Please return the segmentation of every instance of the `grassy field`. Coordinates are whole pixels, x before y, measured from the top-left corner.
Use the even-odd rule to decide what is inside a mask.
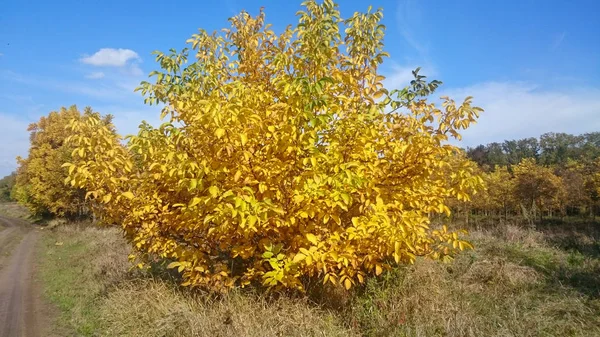
[[[44,239],[39,261],[47,297],[62,311],[60,329],[70,329],[77,336],[387,336],[600,336],[600,258],[586,248],[596,238],[580,233],[575,235],[548,230],[541,232],[509,226],[494,230],[474,232],[471,236],[477,248],[460,256],[449,265],[420,259],[415,265],[398,268],[381,279],[370,280],[365,288],[347,296],[318,296],[314,293],[310,298],[270,297],[254,290],[233,292],[221,297],[180,289],[172,275],[159,268],[153,272],[143,272],[132,268],[127,259],[129,249],[116,229],[101,229],[83,226],[67,225],[48,232]],[[570,246],[559,244],[571,240]]]

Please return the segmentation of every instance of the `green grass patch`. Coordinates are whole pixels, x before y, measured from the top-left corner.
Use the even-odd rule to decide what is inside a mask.
[[[60,228],[55,231],[47,231],[40,241],[41,246],[39,261],[39,275],[42,281],[44,296],[60,309],[59,329],[66,329],[75,332],[77,336],[95,336],[100,329],[99,314],[99,306],[102,301],[102,296],[110,283],[111,271],[120,270],[127,274],[127,261],[120,262],[120,258],[127,255],[127,248],[116,230],[104,230],[91,228]],[[99,277],[103,274],[110,278]],[[112,258],[119,255],[119,259]]]

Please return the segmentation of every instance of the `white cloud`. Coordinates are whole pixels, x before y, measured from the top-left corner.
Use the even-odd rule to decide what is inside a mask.
[[[118,131],[123,134],[137,133],[137,128],[143,118],[153,125],[159,125],[160,107],[145,105],[142,95],[134,90],[140,83],[141,78],[126,74],[133,72],[128,66],[124,68],[105,72],[105,79],[101,82],[59,80],[53,78],[19,74],[11,71],[0,71],[0,81],[25,85],[34,93],[40,89],[62,95],[67,94],[70,99],[68,104],[76,104],[80,109],[90,104],[93,109],[103,114],[113,114]],[[19,104],[11,104],[19,106],[20,110],[36,106],[30,97],[17,97],[13,95],[12,100],[20,99]],[[46,114],[51,110],[42,110],[38,109],[24,116],[36,121],[41,116]],[[0,132],[0,143],[8,144],[12,142],[12,135],[4,135]],[[26,135],[25,129],[15,131]],[[48,109],[56,109],[60,106],[54,106]],[[0,99],[4,99],[1,93]]]
[[[94,72],[85,76],[86,78],[91,79],[100,79],[106,76],[105,75],[103,72]]]
[[[123,136],[137,134],[139,130],[139,126],[144,120],[154,127],[159,127],[164,121],[160,121],[160,113],[163,106],[150,106],[142,104],[125,107],[120,105],[98,106],[93,107],[94,109],[102,114],[111,114],[115,117],[113,121],[117,129],[117,132]]]
[[[101,83],[85,81],[76,81],[58,80],[54,78],[25,75],[9,71],[0,71],[0,78],[7,81],[19,83],[48,90],[85,96],[99,100],[106,101],[121,101],[126,102],[134,99],[139,102],[139,94],[133,92],[136,86],[130,85],[126,88],[120,87],[121,78],[117,80],[113,79],[108,83]]]
[[[89,64],[95,66],[110,66],[121,67],[126,65],[128,61],[133,60],[139,60],[140,58],[138,54],[134,50],[126,49],[102,48],[94,54],[90,56],[83,57],[80,61],[86,64]]]
[[[576,88],[569,90],[539,90],[536,85],[520,82],[488,82],[458,89],[443,90],[443,95],[447,95],[459,102],[467,96],[474,96],[473,104],[481,107],[485,110],[479,118],[478,123],[463,132],[463,146],[471,146],[493,142],[501,142],[508,139],[518,139],[528,137],[537,137],[546,132],[562,132],[578,134],[600,130],[600,88]]]
[[[136,78],[140,78],[144,73],[142,69],[140,68],[138,64],[134,63],[130,65],[131,66],[121,68],[120,70],[122,74],[132,77]]]

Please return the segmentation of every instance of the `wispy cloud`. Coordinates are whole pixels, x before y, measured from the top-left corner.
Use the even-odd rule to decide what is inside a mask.
[[[48,92],[60,97],[66,93],[69,98],[68,102],[58,104],[77,104],[80,109],[90,104],[94,110],[104,114],[111,114],[115,117],[114,121],[119,133],[124,134],[136,133],[140,122],[144,120],[155,126],[160,125],[160,107],[145,105],[140,94],[132,91],[138,86],[140,78],[135,76],[126,76],[119,70],[104,72],[105,76],[104,81],[74,80],[59,80],[52,78],[28,75],[24,75],[9,71],[0,71],[0,81],[23,85],[32,93]],[[27,155],[28,139],[27,125],[53,110],[59,109],[61,105],[47,107],[36,103],[31,96],[0,94],[0,99],[6,101],[13,101],[6,107],[18,107],[0,112],[0,175],[7,174],[16,168],[15,157]]]
[[[551,51],[552,49],[553,51],[559,48],[559,47],[563,42],[564,41],[566,36],[566,32],[562,32],[555,37],[551,47]]]
[[[429,52],[429,48],[424,43],[422,37],[418,37],[413,28],[421,26],[423,20],[422,16],[422,12],[416,0],[399,0],[396,16],[398,26],[401,34],[405,41],[422,56],[427,56]]]
[[[126,65],[130,60],[140,60],[139,56],[134,50],[126,49],[102,48],[91,56],[87,56],[80,59],[81,62],[87,64],[95,66],[109,66],[122,67]]]
[[[463,133],[463,145],[471,146],[483,143],[528,137],[535,137],[547,132],[564,132],[576,134],[600,130],[600,88],[588,87],[560,90],[541,90],[535,84],[520,82],[486,82],[463,88],[446,90],[442,93],[453,98],[458,102],[467,96],[474,96],[474,104],[485,109],[477,123]]]
[[[115,76],[102,83],[96,81],[58,80],[54,78],[41,77],[32,75],[26,75],[10,71],[0,71],[0,79],[10,82],[23,84],[41,89],[85,96],[99,100],[112,101],[129,101],[134,98],[139,100],[140,95],[133,92],[136,86],[132,83],[140,83],[136,78],[126,77],[122,78]],[[127,83],[126,87],[122,83]]]
[[[105,74],[102,72],[94,72],[85,76],[86,78],[91,79],[100,79],[105,77]]]

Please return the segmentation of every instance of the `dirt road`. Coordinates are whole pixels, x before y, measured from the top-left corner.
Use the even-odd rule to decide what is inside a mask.
[[[38,298],[34,289],[33,269],[34,265],[34,247],[38,236],[37,229],[21,220],[10,219],[0,216],[0,221],[5,228],[0,227],[0,284],[0,337],[35,337],[40,336],[38,313]]]

